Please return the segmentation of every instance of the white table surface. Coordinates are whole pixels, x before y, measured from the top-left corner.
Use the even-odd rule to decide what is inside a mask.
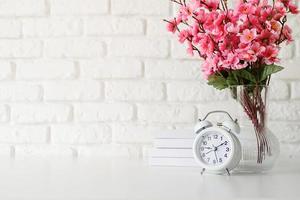
[[[201,176],[199,170],[194,168],[150,167],[145,161],[137,160],[100,158],[78,159],[52,158],[26,158],[22,159],[1,159],[0,172],[0,200],[13,199],[28,199],[33,200],[37,199],[70,200],[76,199],[85,200],[171,200],[232,199],[300,199],[300,163],[290,160],[283,165],[281,161],[269,174],[249,175],[234,175],[230,176],[208,175]]]

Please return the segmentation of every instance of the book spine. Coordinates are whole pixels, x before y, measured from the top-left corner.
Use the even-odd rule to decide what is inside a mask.
[[[167,130],[163,132],[159,132],[154,134],[156,139],[187,139],[192,139],[196,137],[196,135],[192,129],[190,130],[185,129],[181,130]]]
[[[158,157],[175,158],[193,158],[193,154],[192,149],[165,149],[159,148],[161,149],[156,148],[156,149],[154,148],[150,150],[149,155],[151,157]]]
[[[177,148],[192,149],[193,144],[194,140],[195,139],[154,139],[154,147],[157,148]]]
[[[169,166],[186,167],[199,167],[199,166],[193,158],[158,158],[150,157],[149,160],[149,164],[153,166]]]

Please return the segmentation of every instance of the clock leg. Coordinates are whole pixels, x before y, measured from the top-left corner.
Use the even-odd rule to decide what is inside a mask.
[[[205,168],[202,168],[201,174],[202,176],[205,171]]]
[[[230,172],[228,168],[226,168],[226,173],[227,171],[228,176],[230,176]]]

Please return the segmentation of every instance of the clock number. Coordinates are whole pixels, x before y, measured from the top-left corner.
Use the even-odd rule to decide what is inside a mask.
[[[228,156],[226,152],[224,155],[224,157],[226,157],[227,159]]]
[[[201,146],[200,151],[204,151],[204,147],[202,147]]]
[[[218,135],[214,135],[214,139],[218,139]]]
[[[203,141],[203,145],[207,145],[207,141]]]
[[[221,141],[223,141],[223,136],[221,136]]]
[[[222,158],[219,158],[219,162],[222,163]]]
[[[202,153],[202,157],[205,157],[205,153]]]
[[[225,140],[224,145],[227,145],[228,143],[228,141],[226,141]]]
[[[209,135],[208,138],[209,142],[211,139],[211,137]]]
[[[230,149],[228,148],[230,147],[226,147],[226,152],[229,152]]]

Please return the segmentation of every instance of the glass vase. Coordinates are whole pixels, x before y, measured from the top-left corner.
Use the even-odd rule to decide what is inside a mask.
[[[235,170],[236,172],[247,173],[265,172],[272,169],[280,153],[280,145],[278,140],[274,134],[267,128],[267,124],[268,86],[262,85],[242,85],[238,86],[229,87],[230,95],[235,102],[238,120],[241,128],[240,134],[237,135],[242,145],[242,158],[239,165]]]

